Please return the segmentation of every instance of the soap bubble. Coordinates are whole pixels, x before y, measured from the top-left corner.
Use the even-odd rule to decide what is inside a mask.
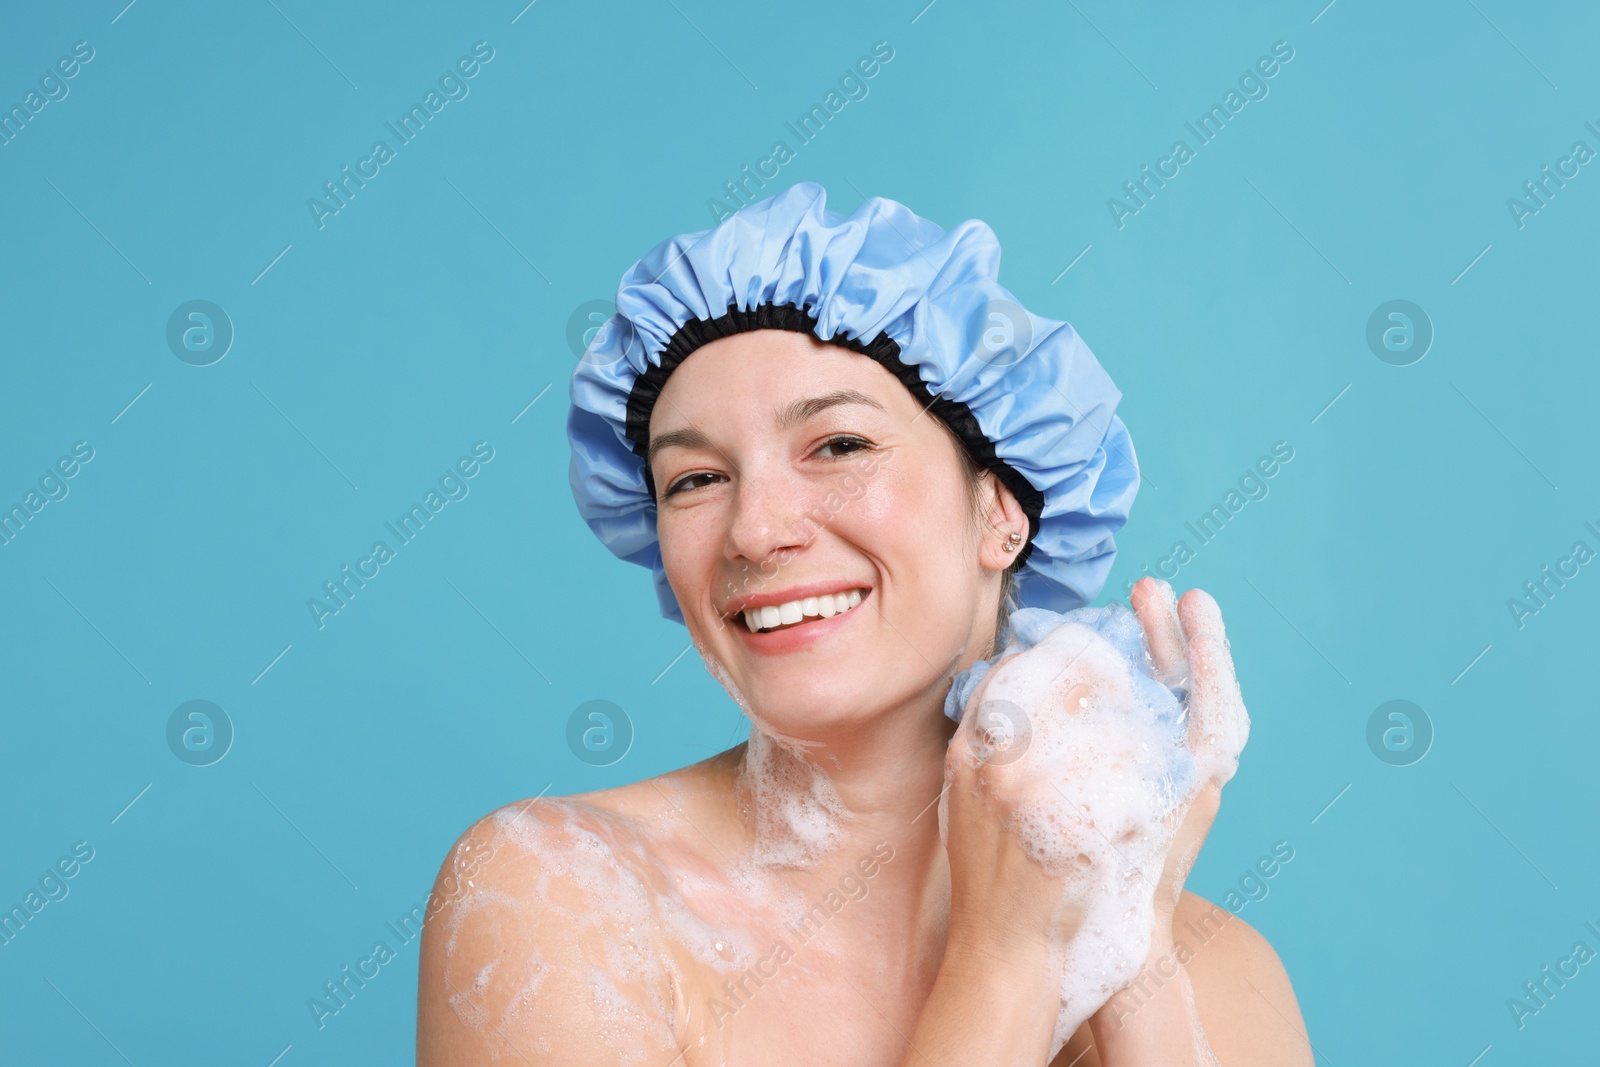
[[[1026,607],[1011,614],[1006,650],[992,662],[981,662],[956,677],[946,709],[960,711],[967,735],[967,753],[974,764],[1008,764],[1018,798],[1008,826],[1026,852],[1046,870],[1066,878],[1062,906],[1077,909],[1082,919],[1059,953],[1061,1011],[1057,1020],[1056,1049],[1078,1025],[1135,976],[1148,951],[1155,920],[1155,895],[1173,840],[1200,782],[1229,779],[1248,733],[1248,719],[1236,687],[1218,684],[1218,667],[1211,652],[1198,682],[1182,676],[1172,688],[1158,679],[1138,615],[1120,603],[1062,613]],[[1225,650],[1220,629],[1202,636],[1203,648]],[[1196,727],[1198,753],[1190,749],[1191,713],[1206,716]]]

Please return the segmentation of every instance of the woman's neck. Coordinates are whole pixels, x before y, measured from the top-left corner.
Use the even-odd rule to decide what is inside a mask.
[[[956,726],[935,706],[897,709],[843,735],[805,740],[783,736],[756,720],[739,762],[733,795],[750,844],[750,861],[814,900],[839,891],[842,878],[872,904],[851,905],[849,921],[832,924],[841,930],[865,924],[877,925],[895,944],[917,945],[942,932],[948,909],[948,868],[939,834],[938,802],[944,786],[945,752]]]

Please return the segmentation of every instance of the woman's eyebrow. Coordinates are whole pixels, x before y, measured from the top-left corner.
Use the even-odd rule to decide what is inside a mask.
[[[694,427],[686,427],[661,434],[652,438],[648,446],[646,459],[647,465],[653,464],[654,457],[661,451],[670,447],[681,447],[690,449],[711,447],[709,439],[704,433]]]
[[[886,411],[882,404],[865,394],[850,388],[792,402],[778,413],[779,428],[787,428],[802,422],[831,407],[849,404],[859,404]],[[700,448],[712,448],[709,438],[695,427],[686,427],[664,433],[652,438],[648,447],[647,463],[651,463],[659,452],[669,447]]]
[[[858,404],[870,406],[881,411],[885,410],[881,404],[866,394],[850,389],[831,392],[815,397],[794,401],[779,413],[778,421],[780,428],[786,428],[804,421],[831,407],[846,404]]]

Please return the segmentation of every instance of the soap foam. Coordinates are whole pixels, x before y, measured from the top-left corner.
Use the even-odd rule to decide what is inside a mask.
[[[1022,719],[1027,748],[1007,766],[990,770],[1010,776],[1015,797],[1010,827],[1027,853],[1053,875],[1067,876],[1061,909],[1077,908],[1082,919],[1069,943],[1053,946],[1053,963],[1060,975],[1060,1008],[1053,1037],[1052,1058],[1081,1023],[1136,976],[1148,953],[1155,915],[1154,896],[1170,846],[1199,782],[1231,778],[1248,733],[1248,719],[1236,686],[1224,691],[1217,658],[1226,641],[1207,634],[1195,681],[1214,720],[1197,724],[1193,752],[1188,743],[1193,702],[1159,683],[1136,615],[1115,602],[1105,608],[1073,611],[1029,649],[1014,642],[987,673],[964,710],[969,734],[982,722]],[[975,766],[994,754],[982,744],[967,748],[965,757]],[[940,805],[941,835],[948,825],[948,793]]]
[[[547,1024],[535,1000],[550,979],[579,980],[590,998],[598,1038],[631,1062],[644,1063],[651,1048],[680,1048],[689,1013],[681,994],[685,969],[703,965],[720,975],[751,966],[771,940],[761,927],[766,914],[727,906],[729,894],[704,877],[669,877],[621,816],[578,802],[555,799],[501,809],[489,820],[497,837],[496,856],[521,852],[538,860],[530,880],[513,891],[477,884],[458,897],[445,920],[445,962],[449,1001],[459,1021],[501,1050],[512,1033],[515,1049],[545,1036]],[[462,927],[472,916],[501,911],[509,928],[562,926],[569,956],[556,963],[529,952],[503,955],[470,975],[454,960]],[[743,925],[730,925],[729,915],[744,915]]]
[[[737,788],[754,808],[755,840],[751,849],[728,863],[720,856],[708,863],[657,854],[671,842],[649,832],[650,816],[628,817],[566,797],[503,807],[473,837],[474,847],[489,843],[493,851],[441,917],[448,1002],[462,1025],[480,1034],[495,1056],[545,1049],[564,1040],[540,1002],[581,994],[595,1025],[591,1035],[625,1062],[645,1065],[655,1050],[705,1046],[707,1041],[732,1041],[733,1033],[711,1025],[705,1004],[685,999],[684,988],[716,987],[753,969],[809,908],[804,893],[788,886],[778,867],[810,867],[837,844],[843,807],[827,776],[805,759],[806,742],[754,729]],[[542,951],[508,952],[470,971],[458,953],[462,930],[489,920],[504,929],[560,929],[558,945]],[[670,781],[658,784],[667,820],[682,819],[682,788]],[[518,876],[486,878],[496,863],[517,863]]]
[[[813,868],[839,845],[847,812],[833,784],[801,739],[785,737],[755,719],[734,790],[755,837],[749,854],[709,867],[659,858],[638,821],[577,801],[556,799],[502,809],[490,819],[495,848],[535,858],[528,884],[488,889],[480,875],[469,883],[446,920],[446,977],[456,1018],[502,1048],[508,1031],[522,1049],[547,1050],[553,1039],[535,1000],[580,981],[599,1025],[596,1035],[625,1058],[652,1046],[679,1049],[708,1040],[703,1008],[684,1000],[689,974],[728,977],[748,970],[771,950],[772,936],[807,910],[804,895],[786,888],[779,868]],[[1205,775],[1231,776],[1249,727],[1234,685],[1236,711],[1197,725],[1193,759],[1183,744],[1190,725],[1188,704],[1154,679],[1137,618],[1120,605],[1077,612],[1031,650],[1007,650],[966,710],[1001,701],[1025,711],[1030,744],[1016,768],[1032,785],[1016,808],[1012,827],[1029,854],[1051,871],[1087,865],[1099,881],[1075,884],[1061,906],[1081,909],[1079,935],[1055,952],[1061,999],[1052,1057],[1079,1024],[1136,974],[1148,951],[1154,889],[1193,783]],[[548,961],[534,952],[503,956],[469,974],[451,962],[462,925],[473,913],[506,912],[512,929],[560,924],[568,958]],[[1219,634],[1215,644],[1201,644],[1194,684],[1207,698],[1227,702],[1216,657],[1226,646]],[[723,665],[701,647],[703,662],[748,716],[752,710]],[[680,812],[671,783],[661,783],[668,807]],[[947,795],[939,804],[941,836],[947,824]]]
[[[484,992],[491,974],[501,961],[496,958],[479,970],[470,988],[463,991],[451,992],[447,1000],[464,1024],[480,1032],[484,1029],[487,1019],[487,1012],[484,1000]]]
[[[705,644],[692,636],[690,637],[708,672],[718,681],[747,716],[752,715],[752,707],[748,699],[735,682],[727,668],[711,651]]]
[[[754,839],[751,858],[757,866],[811,868],[837,847],[846,810],[829,777],[806,756],[804,742],[776,734],[753,722],[738,782],[746,817],[754,817]]]
[[[754,822],[755,842],[749,861],[759,868],[785,867],[811,868],[839,843],[844,806],[826,773],[807,756],[805,750],[821,743],[783,735],[762,719],[726,667],[702,641],[690,636],[709,673],[720,683],[751,723],[748,741],[736,788],[743,794],[743,814]],[[746,872],[735,875],[748,880],[751,876]]]

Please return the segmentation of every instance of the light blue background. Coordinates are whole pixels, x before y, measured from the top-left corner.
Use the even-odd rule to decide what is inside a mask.
[[[1519,630],[1506,602],[1600,523],[1594,455],[1597,165],[1587,166],[1519,230],[1505,202],[1600,122],[1593,7],[1482,1],[1220,5],[826,3],[775,8],[701,0],[365,5],[116,1],[15,9],[0,34],[0,102],[10,107],[79,39],[96,55],[1,152],[0,504],[10,507],[80,439],[96,456],[0,555],[2,905],[10,907],[79,839],[96,855],[0,954],[6,1063],[401,1063],[413,1054],[416,941],[319,1031],[305,1002],[425,896],[448,845],[476,817],[517,798],[618,785],[692,762],[741,739],[738,711],[656,607],[646,571],[613,560],[579,520],[566,481],[567,322],[655,241],[712,222],[707,204],[881,39],[895,56],[767,188],[815,179],[838,211],[883,194],[946,226],[982,217],[1006,248],[1001,281],[1039,314],[1071,320],[1114,377],[1146,477],[1105,596],[1121,592],[1280,439],[1295,456],[1175,580],[1214,593],[1226,617],[1254,731],[1190,888],[1218,901],[1280,839],[1296,854],[1241,915],[1269,937],[1291,973],[1320,1063],[1545,1064],[1593,1055],[1600,974],[1588,966],[1519,1031],[1505,1003],[1600,921],[1593,684],[1600,568],[1591,563]],[[305,604],[480,439],[496,451],[469,487],[320,631]],[[480,39],[496,50],[469,87],[320,231],[305,204]],[[1280,39],[1295,58],[1120,231],[1105,203],[1170,145]],[[170,313],[191,298],[221,304],[238,331],[229,354],[209,368],[181,363],[163,338]],[[1437,334],[1425,359],[1402,368],[1379,361],[1364,340],[1369,314],[1397,297],[1424,307]],[[564,743],[567,715],[593,698],[625,708],[638,736],[615,766],[586,766]],[[237,731],[226,758],[197,769],[167,749],[167,717],[191,698],[221,704]],[[1367,718],[1391,698],[1418,703],[1437,733],[1421,763],[1389,767],[1367,748]]]

